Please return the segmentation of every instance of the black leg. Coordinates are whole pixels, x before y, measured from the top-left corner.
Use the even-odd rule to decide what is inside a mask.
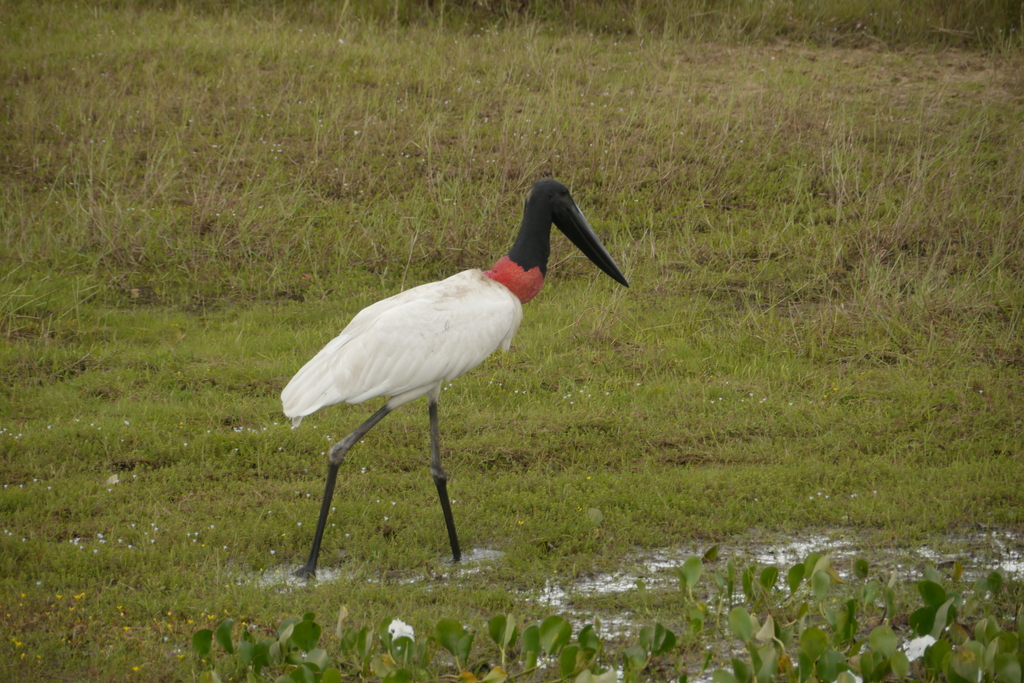
[[[447,529],[454,563],[461,559],[461,552],[456,532],[447,489],[447,474],[441,465],[439,435],[437,395],[431,393],[428,397],[428,406],[430,422],[431,459],[430,468],[438,493]]]
[[[329,453],[329,461],[324,494],[313,542],[308,560],[302,567],[295,572],[295,577],[307,579],[315,576],[316,568],[322,539],[331,505],[338,468],[342,462],[348,450],[356,443],[374,426],[392,410],[386,403],[382,408],[375,413],[344,439],[333,445]]]

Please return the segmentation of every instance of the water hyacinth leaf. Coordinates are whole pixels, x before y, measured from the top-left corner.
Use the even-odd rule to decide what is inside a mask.
[[[282,654],[284,651],[279,640],[270,640],[268,647],[268,656],[270,662],[279,662],[282,658]]]
[[[450,618],[445,618],[438,621],[435,630],[435,635],[439,644],[443,647],[451,654],[458,659],[459,642],[465,633],[465,630],[461,623],[454,619]]]
[[[537,624],[533,624],[524,629],[522,636],[522,645],[524,652],[539,654],[541,648],[539,638],[539,628]]]
[[[703,631],[706,613],[698,606],[690,608],[689,614],[691,631],[692,630],[696,633]]]
[[[834,631],[837,627],[837,618],[836,611],[829,607],[822,605],[820,609],[828,624]]]
[[[778,568],[774,566],[767,566],[760,574],[758,578],[760,584],[765,590],[770,591],[774,588],[778,578],[779,572]]]
[[[545,653],[552,655],[556,654],[571,640],[572,628],[570,623],[562,617],[554,615],[547,617],[540,625],[539,630],[539,639],[541,647]]]
[[[811,583],[814,596],[818,601],[824,601],[828,594],[831,584],[831,580],[827,572],[823,570],[817,570],[812,576]]]
[[[316,676],[312,667],[307,663],[303,663],[295,669],[290,672],[289,677],[296,683],[316,683]]]
[[[970,635],[964,627],[954,622],[949,625],[947,633],[949,641],[955,645],[964,645],[970,641]]]
[[[811,660],[803,650],[797,652],[797,667],[796,671],[797,675],[797,680],[802,683],[810,678],[815,669],[815,662]]]
[[[772,645],[765,645],[756,651],[761,660],[754,673],[756,680],[760,683],[770,683],[774,678],[777,670],[778,662],[776,650]]]
[[[398,666],[404,668],[413,664],[416,652],[415,642],[407,636],[403,635],[392,639],[388,651]]]
[[[949,668],[965,681],[975,682],[979,680],[979,675],[981,671],[981,666],[980,659],[975,651],[967,647],[957,647],[952,653],[949,662]]]
[[[589,623],[583,627],[577,637],[577,641],[582,649],[591,653],[599,651],[603,645],[601,639],[597,634],[595,627]]]
[[[470,652],[472,648],[472,644],[475,637],[475,633],[467,632],[460,639],[457,645],[456,654],[456,658],[462,668],[467,667]]]
[[[194,652],[201,657],[206,657],[210,652],[212,648],[213,636],[213,631],[209,629],[201,629],[194,634],[192,640],[192,647]]]
[[[843,671],[838,674],[836,679],[836,683],[858,683],[857,678],[849,671]]]
[[[274,660],[271,655],[271,646],[278,646],[277,640],[269,639],[265,639],[253,647],[252,656],[250,665],[258,677],[263,666],[267,666]]]
[[[749,613],[742,607],[736,607],[730,613],[728,621],[730,628],[735,636],[745,643],[749,641],[753,635],[754,631],[754,627]]]
[[[653,630],[653,639],[650,651],[652,655],[661,655],[667,653],[675,647],[676,643],[676,637],[672,631],[664,627],[659,623],[655,623]]]
[[[568,645],[562,649],[559,658],[559,665],[560,677],[564,679],[568,678],[574,674],[579,667],[579,661],[586,659],[581,656],[579,645]]]
[[[307,652],[314,649],[319,641],[321,633],[321,628],[316,622],[308,620],[303,620],[293,626],[290,637],[290,641],[302,651]]]
[[[830,649],[822,653],[815,666],[815,670],[820,680],[826,683],[831,683],[837,679],[839,673],[847,669],[845,656],[840,652],[834,649]]]
[[[926,648],[924,654],[924,660],[926,668],[931,672],[936,675],[945,670],[947,661],[952,652],[952,647],[948,641],[944,640],[939,640]]]
[[[794,594],[802,583],[804,578],[804,564],[796,564],[787,572],[787,584],[791,593]]]
[[[831,559],[829,555],[819,555],[809,569],[805,560],[805,574],[813,576],[814,573],[818,571],[827,571],[830,567]],[[817,554],[811,553],[810,557]]]
[[[986,578],[986,586],[989,592],[990,592],[994,595],[1000,591],[1003,585],[1003,576],[997,571],[991,571]]]
[[[383,679],[383,683],[412,683],[413,679],[412,673],[406,669],[395,669],[386,675]]]
[[[923,569],[923,579],[936,583],[941,583],[943,579],[943,575],[929,562],[926,562]]]
[[[388,627],[390,620],[385,617],[377,626],[377,635],[380,641],[381,647],[384,651],[389,651],[393,637],[391,631]]]
[[[769,614],[765,622],[757,632],[754,637],[757,641],[762,642],[770,641],[774,639],[776,635],[774,618]]]
[[[801,633],[799,649],[801,653],[807,656],[808,660],[812,663],[816,662],[821,655],[825,652],[828,647],[828,637],[822,630],[814,626],[810,626]]]
[[[236,653],[242,664],[248,666],[252,661],[255,644],[251,639],[247,639],[243,637],[237,644]],[[246,633],[245,635],[250,635]]]
[[[789,656],[783,651],[777,659],[777,664],[779,671],[785,679],[783,680],[791,681],[796,680],[796,674],[794,666]]]
[[[871,675],[873,680],[881,682],[890,677],[891,673],[891,659],[882,657],[876,654],[876,660],[874,668]]]
[[[836,644],[848,642],[855,640],[859,627],[857,619],[857,609],[859,604],[856,599],[851,599],[845,603],[845,607],[836,614],[833,639]]]
[[[860,655],[859,663],[861,676],[865,683],[870,683],[880,679],[875,676],[875,672],[884,659],[879,653],[868,650]]]
[[[976,622],[974,628],[974,637],[984,646],[988,646],[990,642],[996,635],[999,631],[998,623],[991,617],[985,617]]]
[[[890,586],[885,586],[882,590],[882,594],[885,605],[886,614],[890,616],[890,617],[896,613],[897,605],[897,600],[895,590]]]
[[[1014,653],[1020,648],[1020,640],[1017,634],[1012,632],[1000,632],[994,635],[994,639],[1000,641],[1000,647],[999,652],[1004,653]],[[1020,623],[1024,626],[1024,620]]]
[[[308,652],[306,656],[305,662],[314,665],[316,672],[325,671],[329,664],[329,658],[325,649],[320,648],[316,648]]]
[[[503,683],[508,677],[508,675],[504,669],[499,666],[495,666],[481,679],[482,683]]]
[[[936,611],[934,621],[930,634],[935,638],[938,639],[949,624],[955,620],[956,610],[954,604],[954,598],[948,598]]]
[[[639,641],[647,653],[651,653],[654,639],[654,629],[653,625],[648,625],[641,628],[639,635]]]
[[[279,642],[284,643],[290,638],[294,625],[300,622],[300,620],[294,617],[288,617],[279,624],[278,631],[278,638]]]
[[[880,654],[885,658],[890,658],[896,652],[897,644],[897,637],[893,630],[887,625],[881,625],[876,627],[870,632],[869,639],[869,643],[872,649]]]
[[[370,627],[364,626],[357,634],[355,642],[356,651],[360,659],[365,665],[369,660],[372,654],[374,634]]]
[[[890,658],[890,664],[892,672],[897,678],[902,679],[906,678],[910,671],[910,661],[904,652],[900,651],[895,651]]]
[[[614,670],[609,670],[599,674],[593,674],[589,669],[585,669],[574,679],[574,683],[617,683],[618,679],[618,673]]]
[[[712,546],[706,550],[703,556],[703,559],[710,562],[717,560],[719,553],[719,547],[717,544]]]
[[[677,572],[680,582],[685,590],[692,591],[696,586],[703,571],[703,565],[699,557],[692,556],[686,560]]]
[[[518,631],[515,625],[514,619],[510,619],[505,615],[497,615],[488,621],[488,633],[493,642],[500,648],[505,648],[515,641],[518,635]]]
[[[741,583],[744,594],[749,602],[755,602],[759,596],[755,592],[754,581],[756,573],[756,566],[750,566],[741,573]]]
[[[200,683],[221,683],[221,679],[215,670],[211,670],[202,673],[199,678]]]
[[[434,653],[436,649],[436,640],[431,637],[421,637],[416,641],[415,648],[415,656],[414,660],[417,666],[421,669],[425,669],[430,663],[433,658]]]
[[[537,666],[537,660],[541,653],[541,640],[540,631],[535,623],[523,629],[522,635],[522,650],[526,657],[522,664],[525,669],[531,669]]]
[[[235,650],[231,635],[234,622],[233,619],[228,618],[221,621],[214,633],[214,637],[216,641],[225,652],[229,654],[234,654]]]
[[[743,660],[739,658],[732,658],[731,662],[733,669],[733,674],[738,683],[750,683],[753,679],[753,675],[752,668]]]
[[[870,580],[863,585],[860,591],[860,598],[865,606],[870,605],[874,602],[878,595],[882,585],[876,580]]]
[[[1003,653],[996,656],[994,662],[994,669],[996,674],[997,680],[1003,683],[1022,683],[1022,672],[1021,663],[1015,655],[1011,653]]]
[[[342,683],[342,678],[340,670],[336,668],[330,668],[325,670],[320,680],[320,683]]]
[[[638,672],[643,670],[647,663],[647,652],[641,645],[635,644],[626,649],[623,653],[623,662],[626,669]]]
[[[862,580],[867,579],[869,572],[869,565],[867,561],[862,558],[859,558],[854,561],[853,566],[854,574],[857,578]]]
[[[712,673],[712,683],[740,683],[734,675],[727,671],[719,669]]]
[[[933,581],[923,580],[916,585],[925,605],[930,606],[937,607],[945,602],[947,598],[945,589],[939,584]]]

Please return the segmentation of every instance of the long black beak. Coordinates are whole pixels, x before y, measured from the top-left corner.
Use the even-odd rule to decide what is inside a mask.
[[[553,210],[552,217],[554,223],[591,261],[610,277],[624,286],[629,287],[628,282],[619,268],[583,215],[570,197],[564,197]]]

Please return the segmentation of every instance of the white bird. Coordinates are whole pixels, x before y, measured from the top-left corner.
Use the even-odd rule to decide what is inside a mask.
[[[384,406],[330,450],[325,490],[309,559],[295,574],[303,579],[314,575],[339,466],[350,448],[393,409],[427,395],[430,426],[431,455],[430,470],[439,495],[454,561],[459,561],[461,555],[447,491],[447,474],[441,466],[437,404],[442,383],[467,373],[498,348],[507,351],[522,319],[522,306],[541,290],[550,252],[550,229],[553,222],[587,257],[612,278],[628,288],[627,281],[574,202],[567,188],[557,180],[545,179],[534,184],[526,199],[521,229],[509,253],[487,271],[467,270],[441,281],[422,285],[371,305],[357,314],[342,332],[297,372],[282,392],[283,410],[297,428],[304,416],[339,402],[355,404],[378,397],[389,397]]]

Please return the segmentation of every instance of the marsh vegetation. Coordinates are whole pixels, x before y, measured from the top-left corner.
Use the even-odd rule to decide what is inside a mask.
[[[287,617],[313,612],[329,624],[344,604],[356,629],[398,616],[425,634],[444,618],[482,634],[497,614],[539,621],[554,611],[538,598],[552,581],[563,587],[619,571],[640,553],[660,548],[727,548],[749,533],[773,537],[837,528],[857,535],[861,558],[947,538],[949,533],[1003,532],[1018,551],[1024,518],[1024,375],[1024,74],[1017,3],[943,3],[940,9],[837,1],[833,3],[775,4],[572,3],[547,9],[485,3],[265,6],[239,4],[6,3],[0,20],[0,631],[0,671],[11,680],[190,680],[208,668],[190,653],[192,634],[227,617],[269,634]],[[313,415],[294,432],[280,413],[279,392],[292,374],[366,304],[420,283],[492,263],[512,244],[526,187],[544,175],[563,180],[632,284],[620,289],[556,237],[545,291],[529,305],[511,353],[497,355],[441,391],[442,441],[456,520],[466,549],[501,551],[501,559],[456,581],[429,473],[426,406],[413,403],[377,427],[344,464],[320,562],[345,578],[295,590],[271,588],[246,576],[299,564],[309,545],[329,447],[379,406],[338,407]],[[657,622],[681,637],[693,624],[685,590],[653,584],[599,600],[577,595],[577,609],[615,609],[639,627]],[[703,661],[698,648],[683,653],[691,676]],[[902,606],[917,605],[916,570]]]

